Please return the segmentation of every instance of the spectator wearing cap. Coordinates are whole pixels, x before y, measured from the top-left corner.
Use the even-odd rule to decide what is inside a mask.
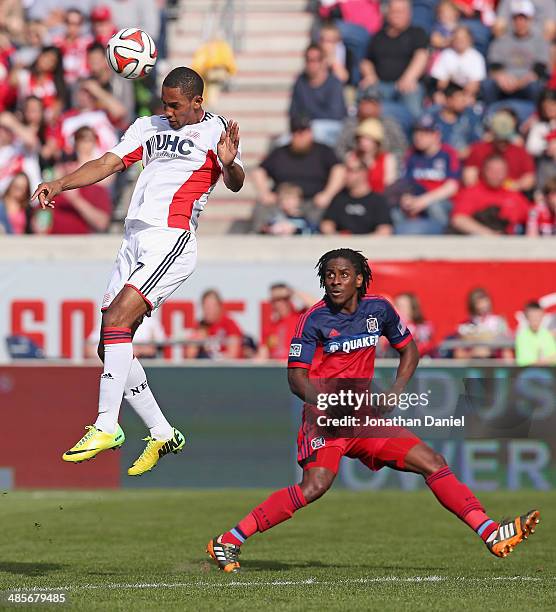
[[[411,3],[407,0],[390,0],[386,12],[385,26],[370,41],[366,57],[361,63],[362,78],[360,84],[361,89],[378,84],[383,102],[393,103],[384,108],[386,114],[392,114],[401,120],[405,117],[405,122],[416,119],[422,112],[423,88],[421,81],[425,73],[428,60],[428,37],[422,29],[411,25]]]
[[[545,327],[545,313],[541,305],[538,302],[534,301],[525,305],[524,312],[524,320],[517,333],[515,342],[516,364],[519,366],[552,365],[556,364],[556,340],[550,331]]]
[[[488,54],[488,61],[490,78],[483,82],[482,93],[485,103],[490,104],[510,98],[520,99],[535,103],[542,89],[543,83],[548,77],[548,67],[550,63],[550,56],[549,45],[545,39],[534,35],[531,26],[535,11],[535,6],[531,0],[512,0],[511,6],[512,26],[509,31],[498,38],[491,44]]]
[[[387,236],[392,234],[392,223],[387,201],[381,194],[373,193],[369,185],[367,168],[362,160],[358,155],[352,153],[347,156],[345,163],[346,169],[345,189],[336,195],[331,204],[324,214],[319,228],[323,234],[332,234],[336,233],[349,234],[371,234],[379,236]]]
[[[105,47],[112,36],[118,31],[112,19],[112,13],[109,7],[101,4],[93,9],[90,16],[92,33],[95,41]]]
[[[433,64],[430,74],[437,82],[437,89],[443,90],[452,82],[462,86],[467,93],[474,97],[478,94],[481,82],[486,78],[486,64],[483,55],[473,48],[473,40],[469,28],[460,25],[455,31],[452,38],[450,47],[443,50]]]
[[[397,170],[395,157],[390,152],[383,150],[384,132],[382,124],[378,119],[369,118],[359,124],[356,131],[356,146],[355,150],[358,156],[366,166],[368,171],[368,179],[369,185],[373,192],[378,193],[383,193],[385,189],[397,179]]]
[[[101,5],[108,9],[114,24],[117,30],[129,27],[131,23],[135,27],[142,29],[151,35],[156,42],[158,42],[161,21],[160,14],[159,3],[153,0],[101,0]]]
[[[305,117],[291,117],[290,122],[291,140],[289,144],[274,149],[253,172],[252,176],[256,191],[258,203],[263,206],[271,206],[277,203],[276,189],[282,183],[292,183],[301,187],[304,200],[311,201],[319,209],[326,208],[344,185],[344,169],[333,150],[329,146],[314,141],[310,120]]]
[[[527,135],[526,146],[528,153],[535,157],[539,157],[544,154],[547,145],[546,136],[552,131],[556,129],[556,89],[547,88],[542,93],[539,99],[537,107],[537,112],[529,121],[529,130]]]
[[[553,40],[556,34],[556,3],[551,0],[534,0],[534,14],[532,18],[531,29],[535,37],[544,37],[549,43]],[[496,19],[492,29],[495,36],[499,37],[508,31],[511,26],[512,17],[515,6],[515,0],[501,0],[498,5]]]
[[[556,128],[547,134],[545,138],[546,146],[544,152],[537,160],[537,167],[536,174],[537,186],[540,188],[550,180],[556,178]]]
[[[527,221],[530,205],[528,201],[522,194],[508,189],[504,186],[508,178],[508,164],[504,157],[494,153],[486,159],[478,182],[472,186],[461,189],[454,200],[454,207],[452,213],[452,226],[458,233],[472,235],[514,234],[525,227]]]
[[[294,85],[289,111],[290,117],[303,115],[311,119],[314,137],[317,142],[321,142],[330,146],[335,146],[343,121],[347,114],[341,81],[331,73],[322,49],[317,45],[310,45],[305,52],[305,69],[298,77]]]
[[[391,152],[395,156],[397,168],[400,168],[408,145],[407,139],[404,132],[397,121],[392,117],[383,116],[378,85],[367,89],[361,96],[358,103],[356,117],[350,116],[345,119],[336,148],[336,152],[340,158],[344,158],[349,151],[354,149],[356,144],[356,131],[358,126],[367,119],[376,119],[380,121],[383,127],[384,136],[382,145],[383,150]]]
[[[470,153],[464,163],[463,182],[465,186],[471,186],[477,183],[481,169],[486,159],[494,154],[498,154],[506,160],[508,168],[507,178],[504,185],[508,190],[528,192],[535,187],[535,166],[533,158],[528,154],[524,146],[513,142],[517,135],[517,121],[514,115],[505,109],[494,113],[489,120],[488,129],[482,140],[472,145]]]
[[[404,177],[390,188],[389,196],[396,205],[391,212],[397,234],[442,234],[448,225],[452,198],[457,193],[460,176],[460,164],[456,152],[449,146],[442,144],[440,131],[430,116],[425,115],[414,125],[413,147],[407,155]]]
[[[482,117],[475,106],[469,105],[469,97],[462,86],[452,82],[447,85],[443,93],[444,103],[431,108],[428,112],[434,123],[440,131],[442,143],[448,145],[457,151],[460,158],[465,158],[469,153],[470,145],[480,140],[483,134]]]

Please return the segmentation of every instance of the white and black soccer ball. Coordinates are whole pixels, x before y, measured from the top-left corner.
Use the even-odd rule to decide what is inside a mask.
[[[155,43],[151,36],[141,29],[135,28],[124,28],[112,36],[108,42],[106,49],[106,54],[108,63],[113,70],[119,75],[127,79],[136,79],[146,77],[154,66],[157,58],[157,51]]]

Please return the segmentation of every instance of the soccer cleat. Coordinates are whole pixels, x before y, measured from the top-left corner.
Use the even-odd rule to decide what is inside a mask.
[[[125,442],[125,435],[119,424],[114,434],[110,434],[97,429],[94,425],[86,426],[87,433],[70,449],[63,454],[62,458],[64,461],[76,463],[92,459],[100,452],[105,450],[118,448]]]
[[[505,520],[501,522],[495,536],[491,541],[486,543],[490,552],[496,556],[502,558],[507,556],[518,544],[527,539],[529,535],[535,532],[535,528],[540,520],[540,512],[537,510],[530,510],[527,514],[519,516],[513,520]]]
[[[138,458],[128,470],[128,475],[133,476],[137,476],[153,469],[156,465],[161,457],[171,452],[175,454],[181,451],[185,445],[185,438],[181,432],[173,427],[173,437],[168,440],[157,440],[150,437],[144,438],[147,444],[144,450]]]
[[[240,546],[228,543],[222,543],[221,541],[222,535],[214,538],[207,543],[206,551],[217,564],[220,569],[227,573],[238,573],[240,570],[240,565],[238,559],[238,557],[241,551]]]

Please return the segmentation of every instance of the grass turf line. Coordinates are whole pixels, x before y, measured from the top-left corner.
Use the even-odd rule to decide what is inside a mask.
[[[138,609],[193,610],[308,610],[464,610],[508,610],[547,610],[556,608],[556,536],[553,527],[556,511],[556,492],[498,492],[479,495],[493,517],[511,516],[539,506],[542,521],[534,535],[503,561],[490,555],[478,537],[438,504],[429,491],[331,492],[286,523],[266,533],[254,536],[242,549],[243,574],[230,576],[218,571],[203,551],[209,538],[232,526],[269,492],[250,490],[204,491],[147,489],[109,492],[9,492],[0,496],[0,590],[67,587],[72,610],[125,610]]]

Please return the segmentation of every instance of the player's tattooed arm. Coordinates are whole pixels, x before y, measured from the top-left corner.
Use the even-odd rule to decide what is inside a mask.
[[[239,148],[239,126],[237,122],[230,120],[226,130],[221,133],[220,141],[217,146],[218,157],[223,167],[223,179],[226,187],[232,191],[237,192],[242,188],[245,178],[245,174],[243,169],[239,164],[235,163]]]
[[[54,197],[63,191],[75,189],[96,183],[119,171],[123,170],[125,166],[121,158],[112,153],[107,152],[100,158],[87,162],[71,173],[53,181],[40,183],[30,199],[33,200],[38,197],[41,208],[54,208]]]

